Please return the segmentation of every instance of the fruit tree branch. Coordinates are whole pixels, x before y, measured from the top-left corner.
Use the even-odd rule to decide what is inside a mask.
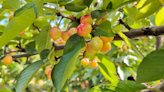
[[[129,32],[122,32],[130,39],[132,39],[137,37],[148,36],[155,36],[164,35],[164,26],[155,26],[151,27],[147,27],[145,28],[133,29],[131,28]],[[26,57],[34,55],[37,55],[35,54],[20,54],[22,55],[17,55],[11,56],[14,58]],[[64,45],[59,45],[54,43],[53,46],[55,47],[55,51],[61,50],[64,49]],[[116,35],[114,38],[114,42],[116,40],[123,40],[116,32],[115,36]],[[4,57],[0,58],[0,60],[4,59],[2,58]],[[91,40],[86,41],[88,42]]]

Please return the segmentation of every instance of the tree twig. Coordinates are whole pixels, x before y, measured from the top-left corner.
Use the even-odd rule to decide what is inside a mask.
[[[118,20],[120,24],[124,25],[128,30],[132,29],[132,28],[123,22],[122,19],[120,19]]]
[[[40,32],[40,29],[33,23],[32,25]]]

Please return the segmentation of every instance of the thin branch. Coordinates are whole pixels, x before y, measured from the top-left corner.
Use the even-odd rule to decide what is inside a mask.
[[[132,29],[132,28],[123,22],[122,19],[120,19],[118,20],[120,24],[124,25],[128,30]]]
[[[40,32],[40,29],[33,23],[32,25]]]
[[[63,15],[59,12],[56,13],[57,16],[61,16],[62,18],[66,18],[72,20],[70,21],[75,21],[80,23],[79,19],[76,19],[76,17],[70,18]]]
[[[18,58],[25,57],[29,57],[37,54],[21,54],[19,55],[12,55],[12,58]],[[1,57],[0,60],[1,60],[5,57]]]

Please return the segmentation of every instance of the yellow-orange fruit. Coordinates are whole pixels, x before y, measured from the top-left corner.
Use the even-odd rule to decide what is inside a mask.
[[[65,41],[63,39],[59,39],[57,42],[57,44],[65,44]]]
[[[51,80],[53,80],[51,78],[51,74],[52,70],[50,70],[47,75],[48,79]]]
[[[68,35],[68,31],[62,31],[61,36],[61,38],[65,41],[67,41],[69,37]]]
[[[11,53],[8,54],[10,55],[15,55],[16,53],[15,52],[11,52]],[[12,50],[11,48],[11,51],[15,51],[14,47]]]
[[[77,27],[77,31],[78,35],[82,36],[82,37],[86,36],[91,33],[92,29],[92,28],[91,24],[87,23],[82,23]]]
[[[61,9],[65,9],[65,6],[61,6]]]
[[[96,68],[98,65],[97,61],[95,60],[94,60],[91,62],[90,60],[89,64],[92,68]]]
[[[13,13],[9,16],[9,20],[13,18],[14,17],[14,13]]]
[[[24,34],[25,34],[26,30],[23,31],[18,35],[21,36]]]
[[[115,37],[111,37],[101,36],[100,37],[103,42],[111,42],[114,38]]]
[[[48,72],[52,70],[53,69],[52,65],[48,65],[45,69],[45,72],[48,76]]]
[[[118,51],[119,53],[123,52],[123,49],[119,49]]]
[[[7,65],[11,64],[13,59],[12,58],[10,55],[8,55],[3,58],[3,62]]]
[[[83,15],[80,19],[80,23],[87,23],[92,24],[93,22],[92,16],[89,14],[85,14],[87,15]]]
[[[54,40],[56,40],[60,38],[61,36],[61,32],[60,28],[58,28],[55,26],[51,28],[50,33],[50,37]]]
[[[103,18],[99,20],[101,21],[98,22],[99,25],[106,20],[107,20],[107,18]]]
[[[72,28],[68,31],[68,35],[69,37],[76,33],[77,33],[77,28],[74,27]]]
[[[89,59],[88,58],[84,58],[81,60],[81,64],[84,66],[88,65],[89,63]]]
[[[91,42],[87,43],[87,47],[86,51],[90,54],[92,55],[93,54],[96,52],[92,47],[91,49],[90,43]]]
[[[107,53],[111,48],[111,43],[109,42],[103,42],[103,46],[101,50],[99,50],[103,53]]]
[[[103,46],[103,41],[99,38],[101,37],[93,37],[90,43],[91,47],[92,48],[96,51],[97,51],[101,50]]]

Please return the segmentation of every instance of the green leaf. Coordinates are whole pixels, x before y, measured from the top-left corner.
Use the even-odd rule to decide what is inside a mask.
[[[83,0],[83,4],[88,6],[89,7],[93,0]]]
[[[103,0],[103,8],[101,9],[105,10],[106,10],[106,9],[108,5],[111,1],[112,0]]]
[[[122,4],[125,0],[111,0],[113,8],[115,8]],[[131,1],[133,1],[131,0]],[[129,0],[130,1],[130,0]]]
[[[25,88],[26,88],[28,84],[37,72],[43,63],[43,62],[44,61],[41,60],[37,61],[33,63],[24,69],[20,74],[17,80],[15,88],[16,92],[23,92]]]
[[[94,10],[96,11],[92,11],[91,14],[92,18],[96,18],[104,11],[100,10]]]
[[[15,10],[14,16],[15,16],[19,13],[24,10],[32,7],[34,2],[31,2],[25,5],[21,8],[16,11]]]
[[[69,28],[68,29],[68,30],[72,28],[72,27],[76,27],[80,24],[77,22],[72,22]]]
[[[31,42],[26,45],[25,46],[25,50],[27,54],[33,54],[37,53],[37,52],[35,48],[35,41],[33,41]]]
[[[67,4],[66,6],[65,4],[65,9],[69,10],[67,11],[80,12],[86,8],[87,7],[83,5],[73,4]]]
[[[1,36],[0,39],[0,44],[1,42],[0,47],[1,48],[11,40],[14,38],[25,29],[34,22],[36,18],[35,13],[33,9],[34,8],[30,8],[30,9],[25,10],[23,13],[18,16],[11,19],[9,23],[8,23],[4,32]],[[44,0],[35,0],[35,2],[34,2],[38,10],[37,9],[38,13],[43,5],[44,1]],[[24,21],[27,20],[29,21]]]
[[[83,39],[83,37],[79,36],[77,33],[72,36],[70,37],[69,38],[66,43],[64,47],[64,54],[63,55],[68,53],[75,49],[73,46],[75,45],[73,44],[75,44]]]
[[[112,8],[112,2],[110,2],[107,7],[108,10],[111,10]]]
[[[3,1],[3,5],[2,3],[3,8],[10,9],[19,9],[20,8],[20,4],[21,4],[19,0],[7,0]]]
[[[163,25],[164,21],[164,16],[163,18],[164,14],[164,7],[160,9],[156,15],[155,20],[155,22],[157,26],[162,25]]]
[[[164,66],[163,68],[164,64],[163,59],[164,55],[164,51],[162,48],[161,50],[155,51],[152,52],[145,57],[140,64],[137,71],[137,82],[148,82],[157,80],[162,79],[164,78]]]
[[[139,83],[133,82],[135,81],[119,81],[118,85],[116,87],[115,91],[118,92],[138,92],[143,89],[145,89],[147,88],[143,85]]]
[[[110,21],[106,20],[107,21],[103,21],[99,26],[99,27],[96,28],[93,32],[94,36],[102,36],[111,37],[115,36],[115,35],[112,30],[111,28],[111,24]]]
[[[140,20],[138,19],[144,18],[152,14],[159,9],[162,5],[159,0],[145,0],[148,1],[144,3],[142,7],[137,13],[135,17],[135,20]],[[143,0],[141,0],[141,1],[142,1]],[[140,3],[140,2],[139,1],[139,3]]]
[[[140,52],[136,46],[127,36],[120,32],[117,32],[122,39],[128,44],[128,46],[132,48],[138,56],[142,59],[144,58],[144,55]]]
[[[120,75],[124,77],[120,79],[125,80],[128,78],[128,77],[132,75],[131,70],[130,72],[130,67],[128,67],[125,65],[121,65],[117,68],[120,68],[122,71],[124,73]]]
[[[47,49],[44,49],[40,54],[41,61],[42,59],[44,63],[47,59],[49,55],[49,54],[51,51]]]
[[[42,50],[46,49],[49,49],[50,50],[52,46],[52,44],[50,36],[50,26],[48,25],[46,25],[37,36],[35,39],[36,45],[38,49],[37,50],[39,54]]]
[[[55,66],[52,71],[51,75],[54,86],[57,88],[57,91],[61,90],[63,86],[67,79],[73,71],[78,57],[79,55],[79,54],[83,48],[84,46],[85,48],[85,41],[82,41],[82,39],[77,39],[76,36],[77,38],[77,34],[74,35],[70,37],[72,38],[68,39],[68,40],[65,46],[67,47],[65,48],[64,49],[64,53],[58,64],[56,65]],[[75,41],[76,39],[76,43],[73,44],[69,42],[71,42],[74,41],[75,43],[74,39]],[[71,48],[73,49],[70,49]],[[66,49],[68,50],[65,50]]]

